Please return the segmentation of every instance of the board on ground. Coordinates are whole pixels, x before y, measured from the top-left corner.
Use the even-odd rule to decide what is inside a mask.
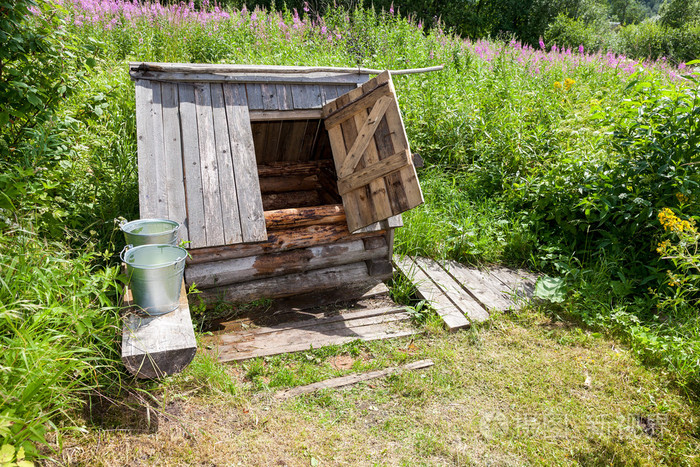
[[[502,311],[518,308],[529,301],[532,296],[536,279],[535,275],[522,269],[516,270],[503,267],[484,269],[469,267],[455,261],[436,261],[425,258],[394,255],[394,263],[400,272],[414,283],[419,297],[429,301],[443,320],[448,330],[454,330],[468,326],[472,322],[482,322],[488,319],[490,310]]]

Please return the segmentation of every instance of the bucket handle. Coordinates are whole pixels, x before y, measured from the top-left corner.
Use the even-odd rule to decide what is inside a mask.
[[[120,259],[123,261],[121,262],[127,263],[127,262],[124,256],[129,250],[133,248],[133,244],[129,244],[125,246],[120,253]]]

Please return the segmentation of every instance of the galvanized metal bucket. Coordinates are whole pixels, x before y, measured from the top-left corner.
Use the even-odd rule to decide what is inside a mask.
[[[124,233],[127,245],[132,245],[137,246],[149,244],[166,244],[177,245],[178,241],[178,234],[181,224],[171,220],[163,219],[139,219],[119,225],[121,229]]]
[[[182,281],[187,251],[183,248],[167,244],[157,244],[155,245],[143,245],[134,247],[127,245],[121,252],[121,259],[127,266],[128,282],[131,288],[134,304],[140,308],[148,315],[161,315],[172,311],[178,308]]]

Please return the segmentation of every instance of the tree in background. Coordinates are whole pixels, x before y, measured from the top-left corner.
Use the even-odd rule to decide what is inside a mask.
[[[659,10],[660,21],[663,26],[677,28],[687,24],[697,22],[700,18],[700,0],[666,0],[661,6]]]

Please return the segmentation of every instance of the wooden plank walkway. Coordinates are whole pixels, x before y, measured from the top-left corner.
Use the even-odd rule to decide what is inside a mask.
[[[518,308],[529,301],[534,290],[536,275],[524,270],[514,270],[502,267],[482,270],[465,266],[455,261],[446,261],[438,262],[425,258],[394,255],[394,263],[401,273],[415,284],[419,297],[429,301],[443,320],[448,330],[455,330],[469,326],[473,322],[482,322],[488,319],[490,310],[502,311]]]
[[[337,315],[294,322],[230,333],[217,334],[206,340],[216,353],[220,362],[237,361],[283,353],[303,351],[329,345],[339,345],[359,339],[366,341],[413,335],[418,331],[410,324],[410,316],[403,306],[343,312]]]

